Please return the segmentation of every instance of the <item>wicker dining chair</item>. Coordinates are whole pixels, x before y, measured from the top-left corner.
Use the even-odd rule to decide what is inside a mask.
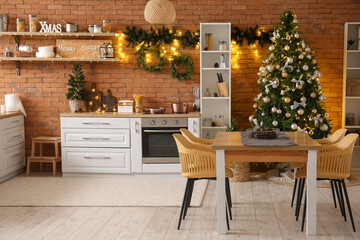
[[[315,139],[316,142],[322,145],[326,145],[335,143],[339,141],[344,137],[347,130],[343,128],[339,129],[333,133],[330,137],[321,139]],[[297,185],[299,184],[297,196],[295,215],[298,217],[299,209],[299,205],[301,202],[301,198],[298,197],[300,196],[302,197],[301,189],[303,189],[302,186],[304,184],[303,179],[299,179],[295,177],[295,178],[292,197],[291,203],[291,207],[293,207]],[[293,169],[297,169],[306,168],[306,163],[299,163],[294,162],[290,163],[290,168]],[[334,188],[335,187],[337,193],[338,193],[337,186],[335,182],[331,181],[331,187],[333,195],[334,205],[337,209],[335,197]]]
[[[344,196],[347,204],[349,214],[354,232],[356,231],[347,190],[344,178],[345,179],[350,176],[350,168],[352,156],[353,151],[355,143],[359,135],[354,133],[346,135],[342,140],[334,144],[324,145],[321,150],[318,154],[317,161],[317,178],[320,180],[331,180],[337,182],[339,186],[340,199],[339,206],[345,221],[346,221],[346,215],[344,199]],[[305,181],[306,175],[306,168],[302,168],[296,173],[296,177],[301,178]],[[306,191],[305,196],[303,214],[301,230],[303,232],[306,210]],[[301,186],[304,188],[304,185]]]
[[[178,223],[178,229],[180,229],[181,221],[186,216],[187,210],[190,205],[194,182],[197,180],[205,179],[214,180],[216,179],[216,156],[213,152],[196,149],[196,145],[188,141],[185,137],[180,134],[172,134],[176,142],[179,154],[182,176],[187,177],[187,182]],[[229,204],[231,197],[229,190],[229,184],[225,185],[226,190],[227,206],[230,210],[230,206]],[[229,168],[225,168],[225,176],[227,180],[233,176],[232,172]],[[227,226],[229,230],[228,212],[226,212]]]

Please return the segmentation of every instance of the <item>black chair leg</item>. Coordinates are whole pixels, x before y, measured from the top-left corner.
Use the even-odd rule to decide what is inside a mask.
[[[344,216],[343,210],[342,206],[339,192],[338,185],[336,180],[333,180],[334,185],[336,194],[337,196],[338,201],[340,210],[342,216]]]
[[[331,187],[333,199],[335,209],[336,207],[337,209],[337,206],[335,196],[334,187],[333,180],[330,180]]]
[[[227,205],[229,212],[230,220],[232,220],[231,204],[231,198],[230,187],[229,180],[227,177],[225,182],[226,182],[225,188],[226,190]]]
[[[188,191],[187,198],[185,205],[184,213],[183,215],[183,219],[185,219],[187,212],[189,206],[190,206],[192,195],[195,179],[190,179],[190,183]]]
[[[303,233],[305,220],[306,215],[307,199],[307,195],[306,197],[307,193],[305,189],[305,194],[304,205],[303,212],[302,221],[301,230]]]
[[[227,192],[227,193],[229,197],[229,199],[228,199],[230,207],[232,207],[231,190],[230,192],[231,189],[230,188],[229,178],[227,176],[226,178]]]
[[[295,180],[293,190],[292,198],[291,205],[291,209],[293,206],[293,205],[295,197],[296,189],[298,181],[298,178],[295,178]]]
[[[295,214],[295,216],[297,216],[297,212],[299,205],[299,200],[302,187],[302,183],[303,179],[301,178],[297,181],[299,181],[298,184],[297,194],[296,199]]]
[[[229,222],[228,211],[226,207],[225,206],[226,212],[226,217],[227,229],[230,230]]]
[[[304,190],[305,182],[305,178],[303,178],[302,181],[300,193],[300,195],[298,199],[298,203],[296,215],[296,221],[298,221],[300,209],[301,207],[302,198]]]
[[[179,218],[178,225],[178,231],[180,228],[182,217],[184,210],[187,199],[187,196],[190,183],[190,179],[188,179],[187,182],[184,194],[182,205]]]
[[[356,233],[356,231],[353,218],[352,212],[349,199],[345,183],[344,179],[340,180],[341,184],[342,183],[344,191],[346,202],[347,202],[348,210],[351,221],[354,233],[355,231]]]
[[[337,181],[339,186],[339,190],[341,202],[342,207],[343,211],[343,215],[345,223],[347,221],[345,207],[344,202],[344,198],[342,190],[341,181],[339,180],[335,180]]]

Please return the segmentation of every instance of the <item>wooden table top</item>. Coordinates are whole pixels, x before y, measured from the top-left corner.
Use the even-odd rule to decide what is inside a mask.
[[[307,133],[303,132],[285,132],[288,137],[298,145],[296,146],[246,146],[242,144],[240,132],[218,132],[211,147],[215,150],[276,150],[280,151],[289,150],[319,150],[322,146],[312,139]]]

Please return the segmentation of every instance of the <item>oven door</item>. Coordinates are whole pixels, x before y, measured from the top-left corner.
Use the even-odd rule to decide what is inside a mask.
[[[142,128],[142,142],[143,162],[144,164],[149,163],[153,164],[156,163],[179,163],[179,157],[177,148],[176,143],[172,135],[172,134],[176,133],[180,133],[179,128],[152,128]]]

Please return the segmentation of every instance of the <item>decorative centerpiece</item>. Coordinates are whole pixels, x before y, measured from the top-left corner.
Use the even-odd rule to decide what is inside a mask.
[[[82,66],[79,64],[74,64],[73,71],[72,71],[74,75],[69,74],[69,79],[67,85],[71,87],[68,88],[68,92],[66,95],[67,99],[69,100],[69,104],[71,112],[82,112],[86,111],[86,89],[86,85],[85,76],[82,70]]]
[[[276,139],[278,136],[280,132],[281,131],[277,128],[260,128],[256,129],[247,129],[247,135],[249,138],[264,139]]]

